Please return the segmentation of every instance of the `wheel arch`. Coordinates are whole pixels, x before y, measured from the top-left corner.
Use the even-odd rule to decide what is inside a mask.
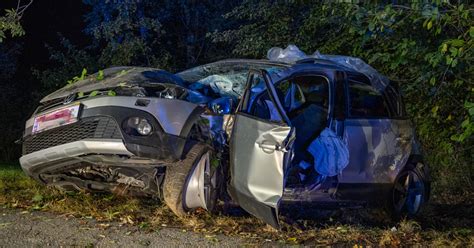
[[[408,159],[406,164],[402,171],[408,169],[413,169],[417,168],[421,172],[423,179],[427,182],[431,182],[430,170],[428,165],[425,161],[425,160],[421,154],[411,154]]]
[[[399,173],[400,174],[405,171],[408,170],[417,170],[419,173],[425,185],[425,190],[426,202],[428,202],[430,197],[431,191],[431,181],[432,183],[430,171],[428,164],[425,161],[423,155],[415,153],[410,155],[404,167]],[[398,179],[398,174],[397,177]]]
[[[205,109],[201,107],[196,107],[188,117],[181,130],[180,135],[182,137],[188,137],[191,131],[192,127],[199,124],[199,121],[203,119],[201,116],[201,114],[205,112]]]

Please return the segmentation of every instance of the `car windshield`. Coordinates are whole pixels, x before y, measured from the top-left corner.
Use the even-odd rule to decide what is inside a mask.
[[[226,95],[230,94],[239,97],[242,93],[247,80],[247,76],[250,70],[260,70],[264,69],[271,73],[276,73],[281,71],[286,68],[287,65],[282,63],[274,63],[269,61],[259,60],[230,60],[228,61],[221,61],[200,66],[183,71],[176,74],[178,76],[189,84],[195,83],[209,85],[217,84],[217,88],[226,88],[230,91],[226,93],[222,92]]]
[[[276,63],[268,61],[262,60],[229,60],[227,61],[221,61],[203,65],[199,66],[177,73],[176,75],[180,76],[182,79],[188,82],[193,82],[198,81],[209,76],[216,75],[229,75],[246,74],[252,69],[257,70],[264,69],[269,70],[282,69],[287,66],[282,63]]]

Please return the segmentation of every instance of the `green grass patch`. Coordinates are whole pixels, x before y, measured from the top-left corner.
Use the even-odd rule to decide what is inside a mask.
[[[405,220],[395,222],[390,220],[378,210],[335,210],[326,215],[312,219],[294,220],[286,217],[285,222],[290,224],[283,224],[282,231],[277,231],[255,218],[246,215],[210,214],[204,211],[197,211],[184,219],[179,219],[174,216],[169,209],[154,199],[125,197],[108,194],[93,194],[84,192],[70,193],[65,193],[38,183],[26,176],[18,166],[6,165],[0,165],[0,205],[11,208],[20,208],[24,211],[48,211],[83,218],[92,218],[102,222],[117,221],[127,225],[133,225],[145,230],[156,231],[164,227],[173,227],[188,231],[201,232],[211,239],[218,241],[217,234],[222,234],[241,237],[248,240],[250,244],[260,243],[270,240],[288,244],[320,245],[381,246],[409,246],[413,245],[434,246],[454,246],[465,247],[474,245],[474,233],[470,224],[472,220],[472,210],[468,205],[456,212],[452,212],[452,207],[446,205],[445,214],[440,214],[437,208],[431,207],[419,221]]]
[[[83,192],[63,192],[52,187],[49,187],[37,182],[26,176],[19,166],[7,165],[0,165],[0,204],[10,207],[17,207],[29,210],[48,210],[60,213],[73,215],[77,217],[83,217],[96,218],[100,220],[117,220],[124,216],[130,219],[140,219],[141,215],[149,214],[153,212],[156,208],[161,206],[158,202],[151,199],[141,199],[116,196],[111,194],[95,194]]]

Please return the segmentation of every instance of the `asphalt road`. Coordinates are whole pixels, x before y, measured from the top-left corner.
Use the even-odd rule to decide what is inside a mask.
[[[94,220],[84,219],[79,219],[72,217],[43,212],[29,212],[0,208],[0,247],[103,247],[216,247],[229,247],[244,246],[248,245],[248,240],[220,235],[216,236],[207,236],[203,234],[190,232],[186,232],[180,229],[164,227],[157,231],[147,231],[138,227],[134,227],[112,222],[100,223]]]

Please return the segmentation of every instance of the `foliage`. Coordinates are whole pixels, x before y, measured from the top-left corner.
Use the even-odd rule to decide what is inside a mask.
[[[137,65],[157,67],[167,69],[195,65],[204,60],[219,55],[213,52],[216,45],[210,42],[207,36],[208,31],[219,29],[226,21],[220,17],[234,6],[236,1],[215,1],[211,0],[201,1],[153,1],[149,0],[137,1],[123,1],[117,2],[111,1],[83,0],[85,4],[91,6],[92,10],[86,15],[86,25],[85,32],[91,36],[94,42],[100,49],[99,62],[105,67],[112,65]]]
[[[91,36],[96,44],[102,47],[102,51],[99,56],[99,63],[106,66],[115,65],[140,65],[162,67],[166,65],[169,56],[167,52],[160,47],[160,38],[162,34],[161,24],[159,18],[161,13],[158,2],[145,0],[143,1],[111,1],[83,0],[84,4],[91,6],[92,9],[85,17],[87,25],[84,31]]]
[[[97,81],[100,81],[104,79],[104,74],[103,70],[99,70],[98,73],[97,77],[96,78]]]
[[[0,42],[4,42],[3,41],[6,37],[6,36],[5,32],[9,31],[12,37],[24,36],[25,32],[20,23],[20,19],[18,17],[16,10],[12,9],[6,9],[5,11],[5,15],[0,17]]]
[[[33,3],[33,0],[30,0],[30,2],[24,5],[21,4],[21,0],[18,0],[16,9],[5,9],[5,13],[4,16],[0,16],[0,43],[3,42],[6,37],[6,32],[10,32],[12,37],[17,37],[22,36],[26,33],[20,23],[20,19],[22,18],[23,14],[28,7]]]
[[[68,84],[72,84],[78,81],[83,80],[84,80],[87,74],[87,70],[88,69],[84,68],[83,69],[80,76],[76,76],[72,78],[73,79],[67,81]]]
[[[234,1],[201,1],[188,3],[187,1],[167,1],[159,2],[147,0],[141,1],[122,1],[118,2],[110,1],[84,0],[83,3],[91,7],[91,11],[85,16],[86,26],[84,30],[92,39],[92,44],[84,48],[78,48],[66,38],[60,36],[61,48],[54,48],[47,46],[52,64],[48,69],[35,69],[34,74],[40,79],[44,94],[62,86],[67,82],[71,83],[75,81],[73,77],[79,79],[78,74],[84,68],[89,71],[95,71],[100,68],[106,68],[111,66],[124,65],[147,66],[165,69],[175,69],[225,57],[222,53],[218,53],[215,49],[219,46],[210,42],[207,33],[224,25],[225,21],[221,16],[235,5]]]
[[[79,80],[81,76],[76,76],[88,71],[97,71],[99,67],[96,56],[92,55],[94,50],[90,47],[81,49],[72,44],[69,40],[64,37],[60,37],[61,48],[56,49],[48,45],[45,46],[49,50],[51,67],[43,70],[39,69],[34,69],[33,74],[40,80],[42,89],[42,95],[49,93],[61,87],[70,82]]]
[[[450,188],[458,192],[466,188],[472,188],[473,162],[473,117],[472,104],[474,100],[473,69],[474,20],[473,15],[474,5],[452,4],[445,2],[434,1],[430,3],[415,2],[407,5],[397,5],[373,3],[369,4],[355,4],[331,2],[310,5],[304,1],[277,2],[248,0],[226,15],[226,19],[239,25],[212,34],[213,42],[226,44],[235,56],[259,58],[264,57],[267,50],[273,46],[285,47],[289,44],[294,43],[307,52],[318,50],[323,53],[351,55],[362,58],[402,87],[409,112],[417,125],[417,132],[422,143],[429,162],[434,171],[435,181],[439,183],[437,189]]]
[[[223,0],[219,1],[211,0],[198,1],[178,0],[165,0],[161,10],[164,14],[160,20],[163,25],[164,35],[163,35],[166,48],[175,59],[174,64],[174,69],[187,68],[212,60],[224,58],[226,54],[222,54],[223,47],[209,41],[208,33],[215,30],[219,30],[228,25],[228,21],[221,16],[229,11],[241,1],[229,0]]]

